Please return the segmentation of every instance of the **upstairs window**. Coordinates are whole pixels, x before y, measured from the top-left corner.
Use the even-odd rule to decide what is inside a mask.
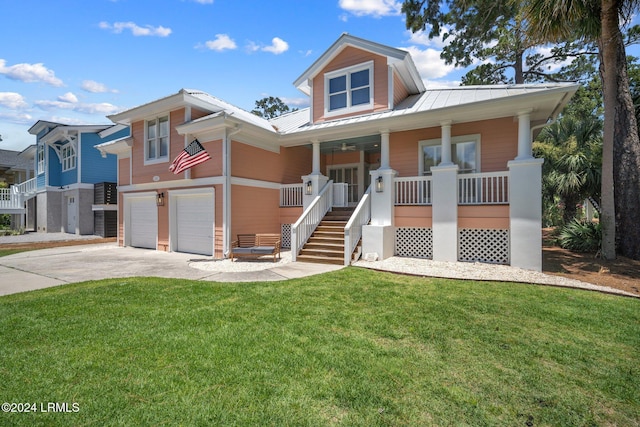
[[[153,163],[155,161],[168,161],[169,143],[169,116],[165,116],[147,121],[146,130],[145,161]]]
[[[372,109],[373,107],[373,60],[367,63],[335,71],[325,74],[325,115],[328,116],[344,114]]]
[[[67,171],[76,168],[76,154],[75,150],[71,144],[68,144],[61,148],[62,162],[62,170]]]
[[[40,145],[38,146],[37,157],[37,173],[40,174],[44,173],[45,155],[44,149],[44,145]]]

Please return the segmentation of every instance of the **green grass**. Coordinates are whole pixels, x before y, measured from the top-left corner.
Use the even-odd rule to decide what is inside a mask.
[[[10,255],[17,253],[23,252],[31,250],[32,249],[0,249],[0,257],[2,257]]]
[[[640,304],[638,300],[583,291],[514,284],[424,279],[349,268],[337,272],[286,282],[226,284],[154,278],[111,279],[64,286],[0,298],[0,402],[76,402],[80,408],[78,413],[0,413],[0,425],[159,425],[304,425],[380,425],[559,426],[640,425]]]

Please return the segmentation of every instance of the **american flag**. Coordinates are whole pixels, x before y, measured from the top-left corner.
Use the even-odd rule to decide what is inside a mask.
[[[206,151],[196,138],[176,157],[169,168],[174,174],[178,174],[187,169],[204,162],[211,158],[207,151]]]

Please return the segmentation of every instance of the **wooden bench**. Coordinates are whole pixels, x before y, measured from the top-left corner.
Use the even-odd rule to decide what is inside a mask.
[[[238,239],[232,242],[230,256],[233,263],[234,258],[247,257],[259,258],[259,257],[267,255],[273,255],[273,262],[276,262],[276,254],[280,260],[280,252],[281,238],[279,234],[237,234]]]

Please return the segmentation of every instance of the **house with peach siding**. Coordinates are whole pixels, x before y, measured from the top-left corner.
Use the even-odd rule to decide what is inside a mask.
[[[293,261],[333,262],[347,265],[357,258],[383,259],[394,255],[448,261],[489,262],[541,270],[541,159],[532,158],[532,135],[557,117],[578,87],[572,84],[474,86],[440,89],[426,89],[408,52],[344,34],[293,82],[309,99],[309,107],[267,121],[204,92],[188,89],[108,117],[115,123],[131,127],[130,137],[96,146],[99,151],[118,155],[118,240],[120,245],[227,257],[238,233],[280,233],[284,247],[291,247]],[[176,175],[168,169],[174,159],[196,139],[212,158]]]

